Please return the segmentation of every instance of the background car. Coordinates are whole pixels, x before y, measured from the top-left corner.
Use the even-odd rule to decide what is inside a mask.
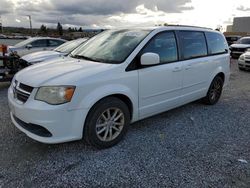
[[[19,43],[14,46],[8,46],[8,55],[10,55],[13,53],[21,57],[22,56],[31,53],[39,51],[50,50],[52,50],[66,42],[66,40],[61,39],[57,38],[43,37],[32,37],[34,38],[30,38]]]
[[[232,58],[237,58],[248,50],[249,47],[250,49],[250,37],[244,37],[240,39],[239,39],[236,44],[232,44],[230,47],[231,53]]]
[[[1,34],[0,35],[0,39],[6,39],[7,37],[5,35]]]
[[[238,66],[240,70],[250,70],[250,50],[247,51],[243,54],[241,55],[238,61]]]
[[[59,46],[53,50],[51,51],[43,51],[31,53],[21,57],[20,62],[21,63],[28,65],[26,66],[38,63],[55,58],[68,55],[68,54],[80,45],[87,41],[89,39],[87,38],[81,38],[75,40],[69,41]]]
[[[226,40],[227,40],[229,46],[236,43],[241,37],[242,36],[229,35],[231,36],[226,36]]]

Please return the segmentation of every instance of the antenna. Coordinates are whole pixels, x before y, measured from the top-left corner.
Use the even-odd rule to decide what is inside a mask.
[[[31,15],[27,15],[27,16],[29,19],[30,25],[30,27],[31,37],[33,33],[32,28],[32,20]]]
[[[0,23],[1,33],[3,33],[3,29],[2,18],[0,14]]]

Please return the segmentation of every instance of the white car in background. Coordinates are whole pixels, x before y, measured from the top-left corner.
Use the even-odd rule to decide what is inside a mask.
[[[247,51],[239,57],[238,64],[239,69],[242,70],[250,70],[250,50]]]
[[[17,44],[13,46],[8,46],[8,51],[7,55],[15,54],[16,55],[20,56],[20,57],[30,53],[37,52],[37,51],[52,50],[66,42],[67,41],[59,38],[43,37],[32,37]]]
[[[78,39],[66,42],[53,50],[49,51],[43,51],[31,53],[21,57],[20,60],[23,63],[29,66],[30,65],[42,62],[53,59],[54,58],[65,56],[67,55],[79,46],[88,40],[88,38],[82,38]]]

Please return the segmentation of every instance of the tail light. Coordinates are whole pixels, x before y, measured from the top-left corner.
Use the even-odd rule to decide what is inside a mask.
[[[7,54],[7,46],[5,45],[1,45],[0,48],[0,52],[4,53],[3,54],[3,56],[6,52]]]

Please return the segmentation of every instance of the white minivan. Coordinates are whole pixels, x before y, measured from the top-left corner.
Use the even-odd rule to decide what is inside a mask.
[[[224,36],[219,32],[203,28],[182,26],[169,26],[167,27],[153,28],[108,30],[92,38],[74,51],[67,57],[59,58],[55,60],[31,66],[16,74],[8,91],[8,96],[11,118],[16,127],[33,139],[45,143],[58,143],[78,140],[83,138],[95,147],[104,148],[112,146],[122,139],[131,123],[202,98],[205,103],[213,105],[219,100],[224,86],[228,83],[230,72],[230,58],[229,49]]]

